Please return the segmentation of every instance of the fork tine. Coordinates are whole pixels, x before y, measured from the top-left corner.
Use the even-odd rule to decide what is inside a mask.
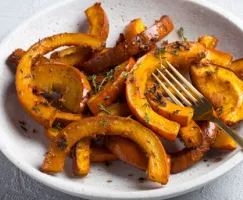
[[[181,75],[167,60],[166,62],[170,68],[177,76],[187,87],[201,99],[205,98],[204,97],[196,88]]]
[[[166,72],[170,77],[179,87],[185,94],[186,92],[186,94],[190,99],[192,101],[196,104],[198,102],[196,98],[192,96],[182,84],[169,72],[165,66],[161,64],[162,70]]]
[[[157,69],[158,72],[161,76],[169,85],[175,92],[182,101],[188,106],[192,106],[192,104],[178,91],[176,87],[175,89],[175,87],[165,76],[161,71]]]
[[[169,96],[177,105],[184,106],[171,92],[164,84],[153,72],[152,74],[157,81]]]

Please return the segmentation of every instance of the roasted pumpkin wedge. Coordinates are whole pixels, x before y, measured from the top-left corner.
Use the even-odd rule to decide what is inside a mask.
[[[226,133],[217,127],[216,130],[216,138],[214,142],[211,146],[213,148],[223,150],[232,150],[236,149],[237,145],[235,141]]]
[[[202,63],[206,63],[218,65],[223,67],[227,67],[230,66],[230,65],[232,61],[233,57],[232,55],[215,49],[209,48],[207,48],[207,50],[206,57],[200,62]]]
[[[111,77],[110,80],[106,84],[103,89],[96,94],[91,97],[88,101],[87,104],[92,113],[95,114],[99,113],[103,109],[112,104],[115,103],[124,92],[125,88],[125,82],[127,73],[130,71],[135,63],[135,59],[131,58],[127,61],[116,67],[114,74],[114,78]]]
[[[215,37],[210,36],[206,35],[203,36],[198,38],[198,42],[205,45],[206,48],[209,48],[214,49],[216,46],[218,42],[218,39]]]
[[[74,149],[73,158],[73,171],[76,176],[84,176],[88,174],[89,173],[90,165],[90,138],[83,138],[82,140],[78,141]]]
[[[161,88],[157,83],[157,81],[153,78],[155,77],[150,77],[147,83],[147,91],[146,96],[150,105],[155,112],[169,120],[174,121],[178,123],[183,126],[187,126],[191,121],[193,116],[194,110],[190,107],[183,107],[173,103],[165,98],[162,93]]]
[[[99,162],[103,162],[116,160],[118,159],[116,155],[115,155],[110,151],[103,145],[92,145],[91,143],[90,152],[90,161],[95,163]]]
[[[240,59],[233,61],[231,65],[230,64],[228,68],[234,72],[239,78],[243,80],[243,59]]]
[[[55,173],[63,171],[63,167],[65,159],[71,148],[75,143],[82,139],[86,137],[94,137],[99,134],[112,135],[119,135],[130,139],[141,147],[148,157],[148,166],[147,170],[148,178],[152,181],[158,182],[165,185],[168,181],[168,162],[166,153],[158,137],[150,130],[130,118],[126,118],[110,116],[97,116],[95,117],[91,117],[78,121],[74,122],[62,130],[51,144],[42,165],[41,170],[47,173]]]
[[[223,122],[229,125],[232,125],[243,119],[243,111],[242,113],[243,105],[243,83],[241,79],[239,79],[235,73],[225,68],[214,65],[209,64],[207,65],[195,65],[191,66],[190,70],[190,74],[193,85],[210,101],[215,109],[218,116]]]
[[[167,67],[165,60],[169,61],[172,65],[176,66],[181,69],[185,69],[193,63],[198,62],[204,57],[200,56],[205,53],[205,46],[196,42],[176,42],[171,44],[170,44],[164,48],[160,48],[147,54],[138,60],[128,78],[126,82],[126,96],[128,105],[132,114],[142,123],[164,138],[171,141],[175,140],[179,131],[180,126],[178,123],[170,121],[155,112],[151,107],[146,97],[147,92],[147,83],[153,72],[155,72],[157,68],[159,68],[161,63]],[[175,56],[175,51],[177,52]]]
[[[141,33],[146,30],[146,26],[145,26],[140,18],[136,19],[135,19],[130,22],[125,28],[124,31],[124,35],[125,39],[129,39],[132,38],[137,35]]]
[[[34,87],[33,80],[34,78],[32,74],[31,69],[32,64],[36,61],[36,59],[61,46],[68,46],[72,45],[81,46],[89,46],[94,49],[102,49],[103,44],[102,40],[89,35],[80,33],[76,34],[70,33],[60,34],[49,37],[39,41],[35,44],[25,53],[21,59],[17,69],[16,76],[16,87],[19,100],[22,105],[27,112],[37,121],[41,124],[46,127],[51,127],[50,121],[54,121],[54,119],[60,111],[55,108],[51,106],[46,106],[46,101],[43,97],[35,95],[34,92],[35,88]]]
[[[104,111],[99,112],[97,115],[99,116],[103,116],[110,115],[115,116],[126,117],[130,115],[131,114],[127,104],[125,103],[116,103],[111,105],[105,108],[107,109]]]
[[[142,51],[146,51],[151,50],[155,43],[163,38],[171,32],[173,28],[173,24],[171,20],[168,16],[162,16],[160,20],[156,22],[154,26],[153,26],[136,36],[130,39],[126,40],[115,47],[104,53],[86,62],[80,66],[81,70],[88,73],[93,74],[102,72],[127,60],[131,57],[137,54]]]
[[[42,64],[32,68],[31,73],[33,77],[33,86],[37,94],[46,93],[52,94],[54,92],[60,93],[62,96],[62,105],[72,113],[81,113],[85,106],[88,99],[88,93],[91,89],[90,85],[84,74],[75,68],[70,66],[58,64]]]
[[[202,141],[201,145],[195,148],[187,149],[186,148],[178,152],[171,155],[171,173],[173,174],[178,173],[190,167],[201,159],[210,148],[211,145],[215,139],[216,134],[215,131],[216,125],[213,123],[209,122],[205,122],[201,127],[202,132],[201,130]]]
[[[145,171],[148,165],[148,158],[139,146],[130,140],[126,138],[124,138],[120,136],[106,136],[104,142],[107,148],[121,160],[137,168]]]
[[[89,34],[90,34],[97,37],[103,39],[105,42],[107,38],[109,33],[109,21],[107,16],[104,10],[101,6],[101,3],[95,3],[92,7],[88,8],[85,12],[86,15],[90,26],[89,29]]]
[[[192,120],[187,126],[181,127],[179,131],[179,135],[182,140],[187,148],[194,148],[198,146],[202,143],[201,129],[200,128],[196,123],[196,122]]]

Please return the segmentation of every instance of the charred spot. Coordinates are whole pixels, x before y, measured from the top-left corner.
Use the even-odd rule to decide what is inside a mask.
[[[198,52],[197,54],[200,60],[201,59],[202,59],[206,57],[206,53],[204,51],[202,52]]]
[[[136,78],[134,77],[130,79],[131,84],[132,83],[136,82]]]
[[[63,137],[59,139],[57,143],[58,148],[62,149],[60,150],[65,150],[66,149],[68,145],[67,144],[67,140],[65,136],[61,136]]]
[[[206,71],[205,72],[207,76],[212,76],[213,72],[209,70],[208,70]]]
[[[173,114],[176,115],[180,113],[180,110],[177,110],[173,111]]]

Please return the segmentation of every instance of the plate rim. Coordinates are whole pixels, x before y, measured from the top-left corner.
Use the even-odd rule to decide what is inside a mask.
[[[38,170],[15,156],[14,151],[6,146],[3,142],[3,140],[0,140],[0,151],[18,168],[26,174],[37,181],[53,189],[75,196],[84,198],[101,199],[161,199],[169,198],[181,195],[190,192],[199,188],[209,183],[218,178],[236,166],[243,161],[243,151],[240,150],[237,152],[230,158],[221,165],[217,167],[213,170],[193,180],[189,181],[182,185],[177,186],[173,189],[177,191],[173,193],[168,192],[164,193],[163,188],[159,189],[146,191],[126,192],[122,192],[116,191],[112,192],[102,191],[98,191],[94,192],[90,187],[84,187],[79,190],[75,190],[69,187],[64,187],[63,182],[58,182],[59,178],[48,175],[43,173]],[[182,0],[185,1],[189,1],[211,10],[221,16],[226,18],[243,32],[243,21],[237,17],[232,13],[217,5],[206,0]],[[47,12],[54,10],[66,4],[71,3],[78,0],[65,0],[58,3],[52,5],[40,10],[36,14],[32,15],[25,20],[6,36],[0,43],[0,51],[8,42],[15,33],[20,29],[28,25],[28,23],[34,20]]]

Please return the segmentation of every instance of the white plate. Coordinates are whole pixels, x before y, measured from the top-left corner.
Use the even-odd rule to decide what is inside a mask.
[[[207,162],[202,161],[184,172],[176,175],[172,175],[168,185],[164,186],[147,181],[141,184],[137,179],[141,176],[146,176],[143,172],[138,170],[119,161],[114,162],[111,166],[107,167],[103,164],[92,164],[91,172],[86,178],[76,178],[72,175],[71,168],[71,163],[70,159],[65,166],[65,172],[54,176],[47,175],[40,172],[39,168],[41,164],[48,146],[49,142],[44,133],[42,128],[35,122],[24,112],[17,99],[14,82],[14,76],[13,72],[6,63],[7,56],[16,48],[20,47],[25,49],[41,38],[61,32],[67,32],[86,31],[87,27],[87,23],[83,11],[88,7],[94,3],[94,1],[86,0],[69,0],[49,8],[32,17],[19,27],[2,42],[0,48],[0,116],[1,138],[0,143],[1,151],[18,167],[23,171],[38,181],[55,189],[77,196],[91,199],[161,199],[176,196],[196,189],[208,183],[231,169],[243,160],[243,153],[238,150],[220,155],[224,159],[220,162],[214,162],[219,152],[210,152],[207,156]],[[175,31],[167,38],[171,41],[179,39],[176,32],[180,26],[184,27],[185,33],[189,40],[196,40],[198,36],[205,34],[216,35],[219,39],[219,43],[218,48],[231,53],[237,58],[242,56],[243,49],[241,45],[243,36],[243,25],[241,21],[226,11],[206,1],[182,1],[160,0],[103,0],[102,4],[107,12],[110,22],[110,33],[108,45],[112,45],[119,34],[130,20],[136,18],[141,17],[147,26],[152,25],[155,19],[159,19],[161,15],[166,14],[171,17],[175,25]],[[21,129],[18,120],[23,120],[27,122],[28,132],[26,133]],[[37,134],[31,133],[34,128],[38,130]],[[107,180],[113,181],[107,184]],[[132,173],[134,176],[127,176]]]

